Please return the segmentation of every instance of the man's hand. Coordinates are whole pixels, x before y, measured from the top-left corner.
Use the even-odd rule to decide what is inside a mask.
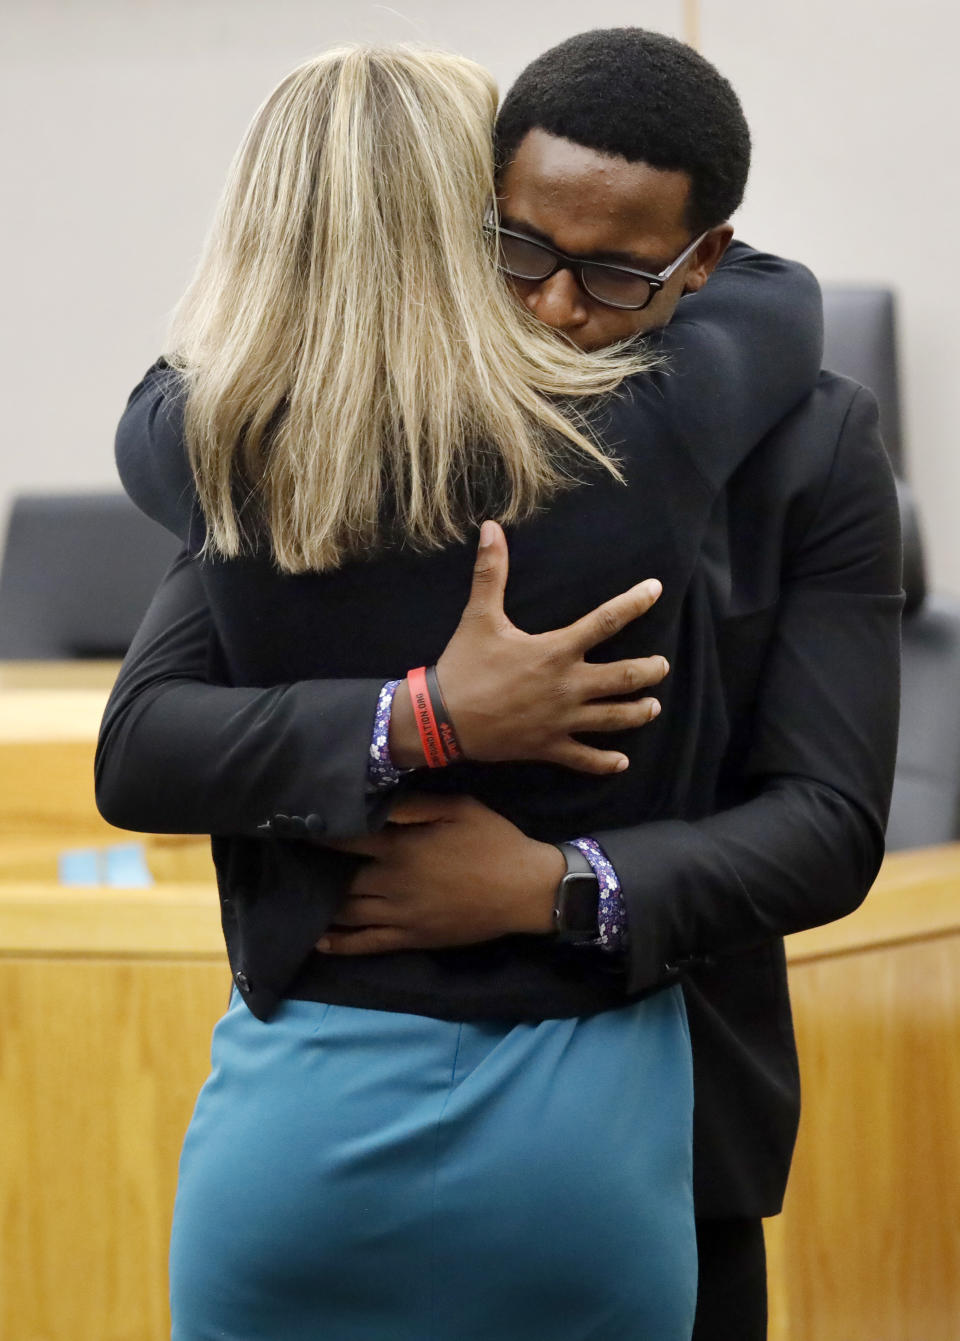
[[[552,929],[553,896],[566,867],[558,848],[528,838],[515,825],[471,797],[414,797],[397,804],[385,829],[376,835],[336,842],[329,845],[370,858],[358,871],[335,923],[316,948],[344,956],[468,945],[513,933],[548,934]]]
[[[661,583],[652,578],[611,599],[568,627],[529,636],[510,622],[503,606],[508,570],[506,536],[498,524],[488,520],[483,526],[470,596],[457,629],[437,662],[437,678],[466,758],[485,762],[544,761],[592,774],[612,774],[629,766],[626,754],[588,746],[572,738],[577,733],[620,731],[645,725],[660,711],[658,700],[648,697],[626,702],[605,701],[658,684],[670,669],[662,655],[595,665],[584,660],[587,652],[648,611],[660,595]],[[421,767],[424,761],[408,694],[402,691],[395,697],[389,743],[393,761],[401,767]]]

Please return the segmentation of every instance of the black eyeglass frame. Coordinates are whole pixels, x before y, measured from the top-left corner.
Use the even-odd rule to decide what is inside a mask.
[[[537,247],[553,256],[557,262],[545,275],[531,276],[512,270],[499,261],[500,270],[513,278],[541,283],[563,268],[570,269],[584,293],[592,300],[604,306],[619,310],[638,311],[645,309],[681,265],[696,249],[709,233],[708,229],[692,240],[675,260],[659,273],[655,274],[636,268],[613,264],[567,254],[540,239],[500,226],[492,220],[487,220],[482,227],[491,237],[507,236]],[[620,303],[596,296],[585,282],[583,268],[587,266],[643,279],[651,286],[648,295],[642,303]]]

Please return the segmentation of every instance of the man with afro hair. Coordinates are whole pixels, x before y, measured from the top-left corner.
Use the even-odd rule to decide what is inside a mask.
[[[598,152],[662,170],[686,172],[690,185],[687,221],[696,232],[727,222],[742,201],[750,164],[751,138],[738,98],[728,81],[693,48],[659,33],[633,28],[593,30],[569,38],[528,64],[508,92],[498,114],[495,135],[497,165],[502,169],[531,130],[538,129]]]
[[[716,266],[740,250],[728,221],[743,199],[750,163],[751,139],[740,103],[728,81],[694,49],[667,36],[634,27],[583,32],[550,49],[525,68],[504,98],[495,131],[503,267],[519,297],[536,316],[585,349],[596,349],[667,324],[685,293],[701,289]],[[703,941],[683,977],[695,1061],[694,1178],[700,1276],[694,1341],[756,1341],[766,1335],[765,1258],[761,1218],[780,1212],[799,1112],[799,1092],[782,945],[774,922],[768,942],[741,955],[713,956],[717,947]],[[695,248],[641,308],[613,306],[599,299],[617,297],[604,263],[662,275],[693,240]],[[643,885],[652,880],[641,873],[631,923],[642,938]],[[643,826],[634,831],[642,869]],[[748,735],[741,743],[741,767],[752,743]],[[812,404],[808,434],[819,432]],[[576,261],[594,261],[602,268],[584,270]],[[716,809],[738,798],[736,788]],[[651,835],[647,859],[656,861]]]

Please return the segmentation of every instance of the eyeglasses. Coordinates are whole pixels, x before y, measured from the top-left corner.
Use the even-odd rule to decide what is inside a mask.
[[[694,239],[673,262],[658,274],[652,274],[638,269],[599,262],[568,255],[545,243],[509,229],[499,228],[491,219],[484,223],[485,232],[498,240],[500,269],[511,277],[540,283],[561,269],[570,269],[583,291],[590,297],[605,306],[625,310],[639,311],[646,307],[684,261],[688,259],[707,235],[706,230]]]

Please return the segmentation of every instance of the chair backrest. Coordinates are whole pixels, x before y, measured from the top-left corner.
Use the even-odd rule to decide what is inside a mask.
[[[887,836],[889,851],[951,842],[960,838],[960,599],[932,594],[913,614],[904,616],[903,639],[901,718],[896,772]]]
[[[872,390],[879,404],[881,430],[889,456],[898,475],[906,474],[904,455],[897,356],[895,298],[891,290],[883,288],[837,286],[824,286],[824,367],[851,378]]]
[[[887,848],[894,850],[944,843],[960,838],[960,598],[926,593],[921,531],[911,490],[903,480],[897,480],[904,554],[903,583],[906,596],[903,623],[901,718],[895,783],[887,832]]]
[[[0,659],[69,659],[85,657],[113,658],[123,656],[162,576],[180,547],[176,538],[142,515],[122,493],[23,495],[15,499],[10,515],[0,578]]]
[[[889,851],[929,845],[960,839],[960,599],[927,593],[921,529],[913,496],[903,477],[906,472],[897,368],[895,300],[891,291],[877,288],[824,287],[825,365],[870,387],[878,399],[882,434],[897,475],[904,549],[903,585],[907,596],[903,624],[901,719],[896,773],[887,837]]]

